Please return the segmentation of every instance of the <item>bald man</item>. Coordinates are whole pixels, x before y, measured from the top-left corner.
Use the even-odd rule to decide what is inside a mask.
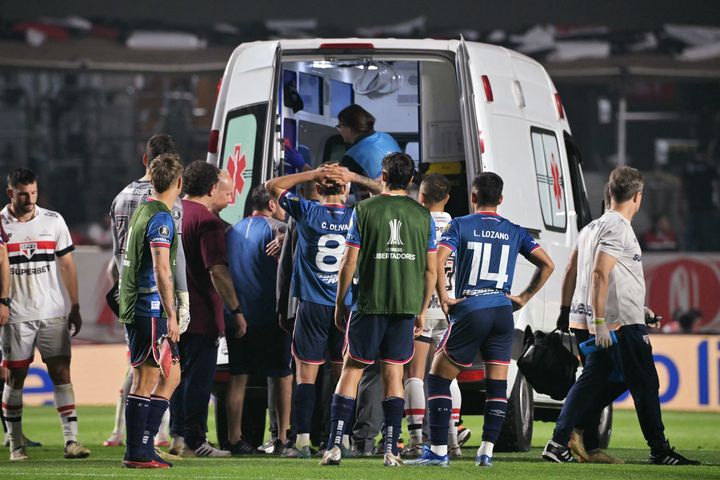
[[[181,383],[173,400],[173,430],[175,434],[183,437],[185,448],[191,449],[195,456],[230,456],[230,452],[217,449],[208,443],[205,434],[209,401],[216,364],[218,337],[224,334],[223,302],[231,312],[240,337],[244,334],[246,327],[228,268],[225,241],[225,223],[217,216],[230,202],[233,186],[231,179],[211,164],[199,160],[190,164],[185,170],[183,177],[186,196],[183,200],[183,235],[187,234],[187,243],[183,243],[186,256],[188,282],[190,297],[190,323],[179,343],[182,375]],[[179,441],[175,441],[175,451],[179,450]]]

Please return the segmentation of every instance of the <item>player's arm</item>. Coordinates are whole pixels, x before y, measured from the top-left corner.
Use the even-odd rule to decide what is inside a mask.
[[[173,273],[170,262],[170,248],[167,246],[150,246],[153,265],[153,273],[163,309],[167,313],[168,333],[171,341],[178,342],[180,335],[176,312],[175,302]]]
[[[6,245],[0,241],[0,298],[8,298],[9,294],[11,277],[10,275],[9,260]],[[0,304],[0,326],[8,323],[10,314],[9,307],[3,304]]]
[[[176,291],[178,323],[182,333],[186,330],[190,322],[189,299],[186,271],[186,261],[184,249],[182,241],[182,235],[178,232],[177,239],[178,243],[176,257],[174,276],[175,287]]]
[[[577,267],[578,251],[576,249],[571,252],[566,268],[561,289],[561,305],[560,314],[556,323],[556,327],[562,331],[569,331],[569,321],[570,307],[575,289],[577,276]]]
[[[608,294],[610,273],[617,262],[617,258],[605,252],[599,251],[595,256],[592,275],[591,301],[594,316],[593,321],[596,331],[596,344],[603,348],[607,348],[612,345],[605,317],[606,305]]]
[[[340,263],[338,275],[338,283],[336,296],[335,315],[335,325],[340,331],[344,331],[345,327],[346,310],[345,299],[347,293],[350,287],[356,269],[357,261],[359,254],[360,248],[352,246],[346,243],[346,248]]]
[[[554,264],[545,251],[541,248],[537,246],[526,258],[537,267],[527,287],[523,292],[516,296],[508,296],[513,304],[513,310],[517,310],[525,306],[530,299],[539,291],[546,282],[554,270]]]
[[[284,191],[291,189],[295,186],[306,182],[317,181],[321,178],[321,168],[318,169],[306,171],[300,173],[287,175],[274,178],[266,182],[265,187],[277,202]]]
[[[437,254],[435,250],[426,252],[426,268],[424,276],[424,286],[423,307],[420,313],[416,318],[414,335],[417,336],[421,334],[424,327],[424,318],[436,287],[436,282],[438,281],[437,270]],[[442,280],[444,284],[444,278]]]
[[[214,288],[225,304],[230,309],[237,328],[236,339],[245,335],[247,326],[245,318],[241,310],[240,305],[229,269],[226,264],[216,264],[209,268],[210,277]]]
[[[382,192],[382,185],[380,181],[371,179],[359,173],[353,171],[341,165],[329,165],[321,168],[326,168],[326,178],[337,183],[345,185],[352,183],[374,194],[378,194]]]
[[[71,309],[68,318],[69,328],[74,327],[73,337],[78,334],[82,325],[82,319],[80,314],[78,288],[77,269],[71,252],[61,255],[56,251],[58,265],[61,277],[71,303]]]

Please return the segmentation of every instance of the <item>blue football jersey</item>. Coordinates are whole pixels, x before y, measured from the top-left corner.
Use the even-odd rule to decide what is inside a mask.
[[[137,287],[139,292],[137,298],[135,308],[135,316],[160,318],[162,305],[156,283],[151,255],[143,255],[139,269]],[[153,215],[147,224],[145,235],[145,243],[151,247],[159,247],[170,248],[175,234],[175,225],[172,217],[169,213],[160,212]]]
[[[456,318],[468,312],[484,308],[491,308],[512,304],[506,296],[510,292],[518,252],[527,258],[539,246],[525,229],[492,212],[481,212],[453,219],[447,227],[438,244],[455,252],[456,278],[455,292],[456,298],[468,298],[456,306],[451,313]]]
[[[229,267],[238,299],[249,324],[257,324],[275,321],[276,301],[277,259],[266,254],[266,247],[274,238],[277,230],[286,225],[274,219],[261,215],[245,217],[229,229],[226,238],[226,242]]]
[[[348,231],[353,210],[342,205],[319,204],[300,197],[286,190],[281,196],[279,202],[283,209],[297,221],[297,247],[292,279],[294,296],[302,300],[334,307],[335,302],[340,261],[345,250],[345,238]],[[349,293],[344,302],[350,304]]]

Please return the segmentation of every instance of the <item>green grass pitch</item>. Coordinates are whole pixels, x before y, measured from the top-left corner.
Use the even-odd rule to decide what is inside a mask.
[[[17,464],[9,462],[7,448],[0,455],[0,479],[33,478],[49,480],[83,478],[151,478],[155,477],[201,479],[340,479],[344,480],[367,479],[458,479],[475,477],[518,480],[561,479],[581,480],[623,478],[630,480],[672,478],[720,479],[720,414],[664,412],[667,436],[682,454],[703,461],[701,467],[668,467],[647,465],[648,450],[642,437],[636,417],[632,411],[616,411],[610,453],[626,460],[627,465],[560,465],[544,462],[540,457],[542,447],[550,436],[553,424],[538,422],[534,424],[533,450],[528,453],[497,453],[493,468],[481,470],[474,466],[474,451],[479,442],[482,417],[465,417],[465,425],[473,430],[470,447],[465,449],[463,459],[453,461],[449,469],[410,467],[390,469],[382,466],[380,458],[360,459],[347,459],[338,467],[319,467],[316,460],[283,459],[267,456],[221,459],[185,459],[168,471],[123,470],[119,467],[124,448],[107,448],[100,445],[111,430],[114,409],[107,407],[83,407],[79,408],[80,440],[93,450],[91,457],[83,460],[66,460],[62,458],[62,439],[57,415],[51,407],[26,407],[23,414],[25,431],[29,437],[43,443],[43,447],[29,449],[30,461]]]

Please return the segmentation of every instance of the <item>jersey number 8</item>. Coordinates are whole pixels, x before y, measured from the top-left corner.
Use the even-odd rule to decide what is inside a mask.
[[[345,238],[343,235],[335,234],[328,234],[321,236],[318,240],[318,252],[316,256],[316,266],[320,271],[328,273],[335,273],[339,271],[340,261],[345,249]],[[327,262],[328,257],[333,258],[335,262],[331,263]],[[328,243],[337,243],[337,245],[329,248]]]
[[[496,281],[496,288],[501,290],[508,278],[507,271],[507,267],[510,249],[510,245],[502,245],[501,250],[501,257],[497,273],[489,272],[490,261],[492,252],[492,243],[468,242],[467,249],[473,251],[470,275],[468,281],[469,285],[474,286],[480,281]]]

